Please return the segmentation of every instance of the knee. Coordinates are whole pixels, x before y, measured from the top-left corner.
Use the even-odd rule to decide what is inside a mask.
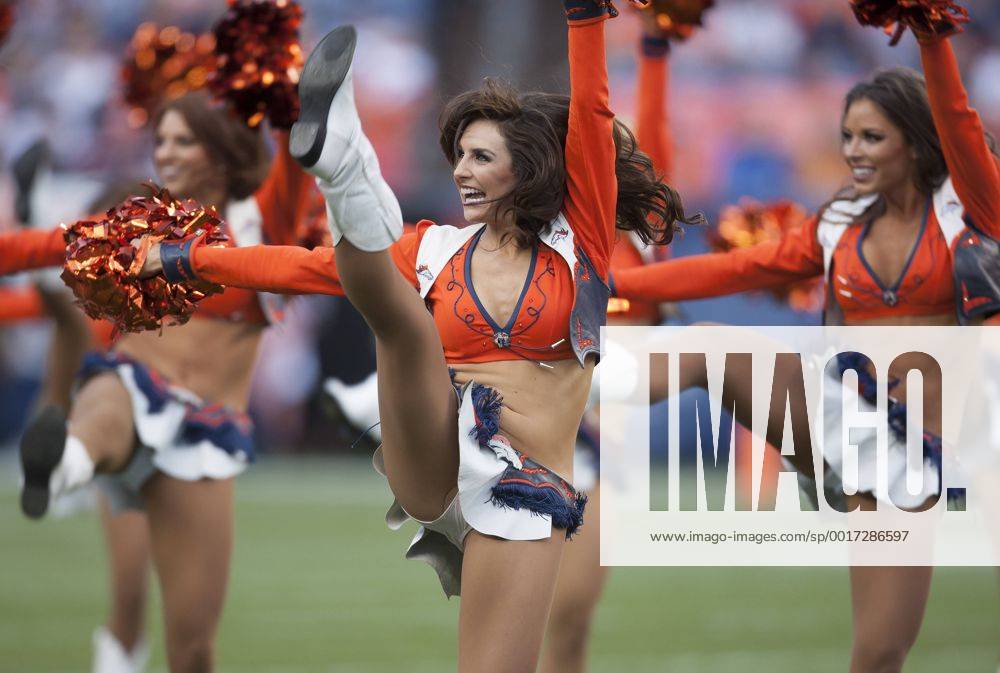
[[[853,649],[851,670],[866,673],[900,673],[913,642],[905,640],[879,639],[870,637],[857,640]]]

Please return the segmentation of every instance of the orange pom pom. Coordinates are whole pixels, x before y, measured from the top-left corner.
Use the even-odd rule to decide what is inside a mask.
[[[952,0],[851,0],[851,6],[858,21],[863,25],[872,25],[882,28],[892,36],[891,45],[897,44],[907,26],[920,36],[932,35],[937,36],[944,36],[961,31],[961,24],[968,22],[969,18],[967,10]]]
[[[161,241],[177,241],[193,236],[205,236],[205,245],[219,245],[228,241],[215,210],[203,208],[193,201],[181,202],[174,200],[166,190],[150,185],[151,196],[130,198],[107,211],[102,219],[79,221],[66,228],[67,256],[62,278],[75,294],[80,305],[90,318],[110,320],[116,331],[133,332],[160,328],[166,319],[171,324],[183,324],[189,319],[197,303],[207,296],[222,291],[222,286],[199,281],[181,284],[169,283],[161,276],[145,279],[138,277],[150,246]]]
[[[214,65],[214,38],[211,34],[198,37],[172,26],[160,27],[152,23],[143,23],[138,28],[131,39],[121,71],[123,82],[123,99],[129,107],[128,122],[134,129],[144,126],[162,103],[203,87]]]
[[[681,41],[690,37],[697,28],[702,26],[704,13],[714,5],[714,0],[653,0],[643,9],[654,13],[657,26],[664,36],[671,39]]]
[[[299,27],[302,17],[301,7],[292,0],[229,0],[229,9],[214,29],[217,59],[216,70],[209,78],[208,84],[213,94],[227,100],[236,113],[254,128],[267,116],[274,128],[287,129],[297,120],[299,111],[297,85],[304,60],[299,40]]]
[[[786,233],[801,226],[807,217],[805,209],[793,202],[785,200],[764,204],[752,199],[742,199],[738,205],[724,207],[721,211],[717,228],[709,233],[709,244],[714,252],[725,252],[738,248],[748,248],[762,243],[780,240]],[[779,301],[785,303],[797,311],[815,311],[821,309],[824,302],[823,281],[817,278],[772,288],[768,291]]]

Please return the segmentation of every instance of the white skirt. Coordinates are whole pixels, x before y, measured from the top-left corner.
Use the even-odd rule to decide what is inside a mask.
[[[473,529],[482,534],[509,540],[536,540],[550,538],[553,528],[565,529],[568,538],[581,524],[586,497],[578,494],[568,482],[511,447],[506,438],[496,432],[499,426],[500,396],[488,387],[470,381],[459,392],[458,434],[459,454],[458,492],[441,516],[432,521],[416,521],[421,525],[406,551],[406,558],[424,560],[436,571],[446,596],[460,595],[462,566],[465,538]],[[395,531],[412,518],[395,499],[386,515],[386,523]],[[385,475],[381,445],[373,456],[373,465],[380,474]]]

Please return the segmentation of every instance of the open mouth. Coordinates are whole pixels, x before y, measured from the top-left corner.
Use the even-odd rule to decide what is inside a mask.
[[[474,205],[481,204],[486,202],[486,194],[482,191],[471,188],[466,188],[462,187],[460,191],[463,205]]]
[[[852,170],[852,175],[855,180],[864,181],[871,179],[876,169],[869,167],[854,167]]]

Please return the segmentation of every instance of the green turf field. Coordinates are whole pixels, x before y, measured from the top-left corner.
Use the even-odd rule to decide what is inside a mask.
[[[237,536],[233,573],[218,649],[218,670],[223,673],[437,673],[453,670],[458,600],[446,601],[430,567],[401,558],[411,531],[392,533],[382,524],[388,489],[363,461],[305,459],[263,462],[238,481]],[[846,569],[628,569],[614,570],[596,621],[592,655],[592,672],[623,673],[709,671],[716,673],[846,672],[849,649],[849,610]],[[103,617],[106,579],[97,519],[93,513],[35,524],[21,519],[16,506],[16,483],[12,468],[0,471],[0,673],[65,673],[89,670],[89,635]],[[937,572],[922,636],[906,670],[910,673],[993,673],[1000,639],[1000,601],[992,569],[943,569]],[[166,671],[155,604],[150,614],[153,643],[152,671]]]

